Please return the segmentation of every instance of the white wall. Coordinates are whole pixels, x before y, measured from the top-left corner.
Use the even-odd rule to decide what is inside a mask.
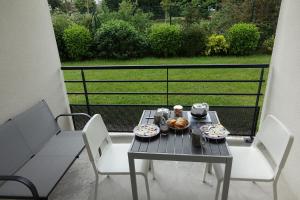
[[[269,78],[266,98],[264,104],[263,117],[270,113],[275,115],[278,118],[294,133],[295,137],[294,143],[289,157],[279,182],[279,199],[286,200],[295,200],[300,199],[300,192],[299,188],[300,184],[300,21],[300,0],[283,0],[282,2],[275,43],[275,47],[272,55],[271,66],[271,71]]]
[[[0,0],[0,124],[31,106],[35,103],[42,99],[46,100],[54,114],[65,113],[69,111],[67,98],[60,68],[60,62],[54,34],[47,2],[46,0]],[[62,122],[65,129],[70,127],[69,119]]]

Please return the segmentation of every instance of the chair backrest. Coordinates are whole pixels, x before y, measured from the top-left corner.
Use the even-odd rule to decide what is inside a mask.
[[[257,144],[262,143],[264,147],[265,147],[269,155],[270,155],[276,166],[275,171],[275,177],[278,172],[280,173],[281,169],[283,168],[291,148],[293,141],[294,137],[293,136],[283,123],[274,116],[272,115],[267,115],[265,119],[263,120],[256,137],[254,143],[254,145],[259,145]]]
[[[42,100],[25,111],[21,113],[12,119],[19,129],[26,142],[35,155],[51,137],[60,131],[60,129],[55,119],[46,102]]]
[[[0,175],[11,175],[13,174],[19,169],[30,159],[33,154],[30,149],[28,145],[26,143],[23,137],[15,124],[10,120],[0,126]]]
[[[103,146],[103,142],[107,144],[111,143],[111,140],[106,127],[100,114],[95,114],[87,123],[83,129],[83,137],[89,157],[90,161],[91,161],[95,171],[96,169],[97,171],[95,163],[100,157],[99,148],[102,152],[105,149],[100,149],[100,147]]]

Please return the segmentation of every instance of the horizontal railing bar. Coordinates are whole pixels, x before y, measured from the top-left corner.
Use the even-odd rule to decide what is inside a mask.
[[[228,96],[226,95],[235,96],[250,96],[263,95],[261,92],[260,94],[254,93],[188,93],[184,92],[180,93],[176,92],[169,92],[168,95],[202,95],[221,96]],[[167,93],[163,92],[89,92],[88,95],[167,95]],[[80,92],[69,92],[66,94],[73,95],[83,95],[86,93]]]
[[[139,106],[145,106],[162,107],[167,105],[157,104],[89,104],[89,106],[94,106],[92,107],[99,106],[113,106],[122,107]],[[236,106],[214,105],[210,105],[210,107],[223,108],[255,108],[255,106]],[[84,104],[70,104],[70,106],[87,106]],[[184,107],[191,107],[191,105],[181,105]],[[173,105],[169,105],[170,108]]]
[[[180,82],[217,82],[236,82],[243,83],[243,82],[247,83],[252,82],[254,83],[265,82],[265,80],[167,80],[169,81],[165,80],[87,80],[84,82],[95,83],[124,83],[124,82],[128,83],[139,82],[139,83],[143,82],[147,83],[148,82],[164,82],[162,83],[169,82],[175,82],[173,83]],[[65,80],[66,83],[81,83],[84,81],[80,80]]]
[[[227,69],[234,68],[260,68],[258,69],[264,68],[268,68],[270,64],[172,64],[168,65],[119,65],[107,66],[109,65],[101,66],[62,66],[61,69],[64,70],[82,70],[80,69],[87,70],[107,70],[126,69],[176,69],[183,69],[181,68],[187,69],[208,68],[229,68]]]

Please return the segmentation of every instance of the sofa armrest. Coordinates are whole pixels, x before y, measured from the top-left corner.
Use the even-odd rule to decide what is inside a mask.
[[[59,121],[57,120],[61,117],[70,116],[82,116],[86,117],[90,119],[91,117],[89,114],[85,113],[65,113],[67,114],[62,114],[58,115],[55,119],[55,121]]]
[[[28,179],[24,177],[20,176],[12,176],[14,175],[8,176],[4,176],[0,175],[0,181],[14,181],[19,182],[23,184],[31,191],[33,198],[33,200],[39,200],[40,198],[37,190],[34,184]]]

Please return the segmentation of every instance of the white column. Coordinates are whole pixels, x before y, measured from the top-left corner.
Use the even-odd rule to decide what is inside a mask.
[[[271,73],[270,71],[266,96],[262,115],[263,117],[270,113],[275,115],[278,118],[294,133],[295,137],[294,143],[289,157],[280,179],[278,187],[279,199],[286,200],[295,200],[300,199],[300,192],[299,188],[300,184],[300,115],[300,20],[300,0],[283,0],[282,3],[275,41],[275,45],[271,61]]]
[[[68,100],[66,96],[65,86],[60,68],[61,66],[57,48],[50,15],[47,0],[1,0],[0,3],[0,124],[28,108],[41,99],[45,99],[55,115],[62,113],[69,112],[68,104]],[[62,123],[65,128],[70,128],[70,121],[65,119]]]

